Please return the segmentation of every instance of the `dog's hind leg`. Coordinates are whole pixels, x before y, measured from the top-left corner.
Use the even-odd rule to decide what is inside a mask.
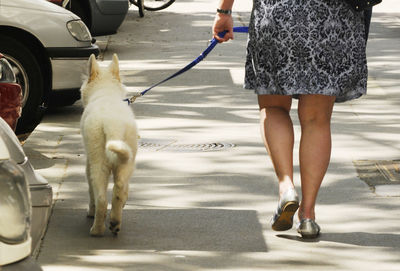
[[[122,210],[127,200],[129,191],[129,179],[132,174],[133,170],[133,166],[128,164],[119,165],[113,172],[114,178],[114,183],[112,199],[112,207],[110,215],[110,229],[114,234],[118,234],[120,230],[122,221]]]
[[[86,166],[86,177],[88,182],[89,188],[89,209],[87,215],[87,217],[94,218],[95,212],[95,200],[93,192],[93,188],[90,174],[90,170],[89,161],[87,161]]]
[[[94,222],[90,230],[90,234],[93,236],[103,236],[105,229],[105,220],[107,212],[107,196],[108,178],[111,171],[102,163],[100,163],[95,165],[91,165],[90,173],[91,177],[92,186],[93,194],[95,201],[95,213]]]

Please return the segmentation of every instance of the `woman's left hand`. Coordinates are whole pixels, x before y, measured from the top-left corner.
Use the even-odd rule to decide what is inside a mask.
[[[217,13],[214,21],[213,28],[213,37],[219,42],[225,42],[231,39],[234,39],[233,32],[233,20],[231,15]],[[222,31],[227,31],[227,33],[222,38],[218,36],[218,33],[224,32]]]

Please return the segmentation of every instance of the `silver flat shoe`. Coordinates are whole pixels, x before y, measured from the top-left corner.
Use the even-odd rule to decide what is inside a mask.
[[[298,196],[294,188],[289,188],[283,195],[278,204],[278,206],[273,217],[272,216],[271,223],[272,229],[276,231],[283,231],[291,229],[293,225],[293,217],[299,206],[299,201]]]
[[[297,227],[297,232],[300,233],[303,238],[312,239],[312,238],[316,238],[320,233],[320,229],[319,225],[313,220],[308,218],[306,219],[302,219],[299,223]]]

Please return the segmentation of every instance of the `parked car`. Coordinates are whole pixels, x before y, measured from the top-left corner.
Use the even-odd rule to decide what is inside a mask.
[[[22,99],[22,91],[20,85],[16,83],[16,78],[11,66],[0,52],[0,116],[8,123],[10,127],[14,130],[16,129],[16,125],[21,113],[22,105],[21,101]]]
[[[52,188],[45,179],[34,171],[19,142],[13,131],[4,120],[0,117],[0,270],[5,271],[31,271],[42,270],[36,261],[30,257],[32,253],[38,250],[40,241],[44,234],[50,214],[52,199]]]
[[[91,34],[84,23],[78,16],[63,8],[44,0],[0,0],[0,51],[10,63],[16,75],[16,79],[22,88],[22,114],[17,124],[16,134],[30,133],[41,120],[46,105],[60,95],[68,93],[62,102],[66,104],[71,104],[79,98],[79,89],[81,85],[81,75],[85,69],[88,57],[92,54],[99,55],[99,47],[93,43]]]
[[[124,20],[128,12],[129,6],[129,0],[47,0],[64,7],[70,10],[81,18],[87,26],[93,36],[107,35],[116,33],[118,29]]]

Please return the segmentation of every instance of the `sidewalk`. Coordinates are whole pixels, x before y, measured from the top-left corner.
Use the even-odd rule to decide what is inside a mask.
[[[54,191],[54,208],[38,259],[45,271],[110,271],[133,270],[155,271],[264,270],[400,270],[400,196],[390,197],[374,193],[374,186],[369,186],[359,178],[355,164],[359,161],[392,161],[400,158],[400,5],[391,0],[386,0],[374,11],[368,48],[369,78],[368,95],[358,100],[335,106],[332,120],[333,148],[331,164],[319,194],[316,217],[322,229],[322,236],[314,241],[302,241],[294,229],[280,233],[271,231],[269,221],[278,201],[276,178],[260,137],[256,96],[242,89],[246,39],[245,35],[236,33],[234,41],[217,46],[209,56],[192,70],[154,89],[133,104],[140,131],[141,145],[137,158],[137,169],[131,182],[129,199],[125,208],[121,233],[115,238],[108,230],[103,238],[93,238],[88,235],[92,220],[85,217],[88,201],[84,153],[79,132],[79,122],[82,109],[80,102],[70,107],[61,108],[49,113],[24,145],[24,149],[38,171],[50,181]],[[107,49],[104,55],[104,64],[108,63],[113,53],[118,53],[124,78],[130,92],[140,91],[171,74],[191,61],[207,46],[217,1],[178,1],[164,11],[156,13],[147,12],[144,18],[139,18],[136,8],[132,7],[118,34],[99,39],[101,46]],[[247,25],[251,8],[246,1],[236,1],[235,6],[235,25]],[[300,132],[294,103],[293,114],[297,149]],[[297,151],[295,155],[295,187],[299,191]],[[396,184],[383,184],[392,191],[396,192]]]

